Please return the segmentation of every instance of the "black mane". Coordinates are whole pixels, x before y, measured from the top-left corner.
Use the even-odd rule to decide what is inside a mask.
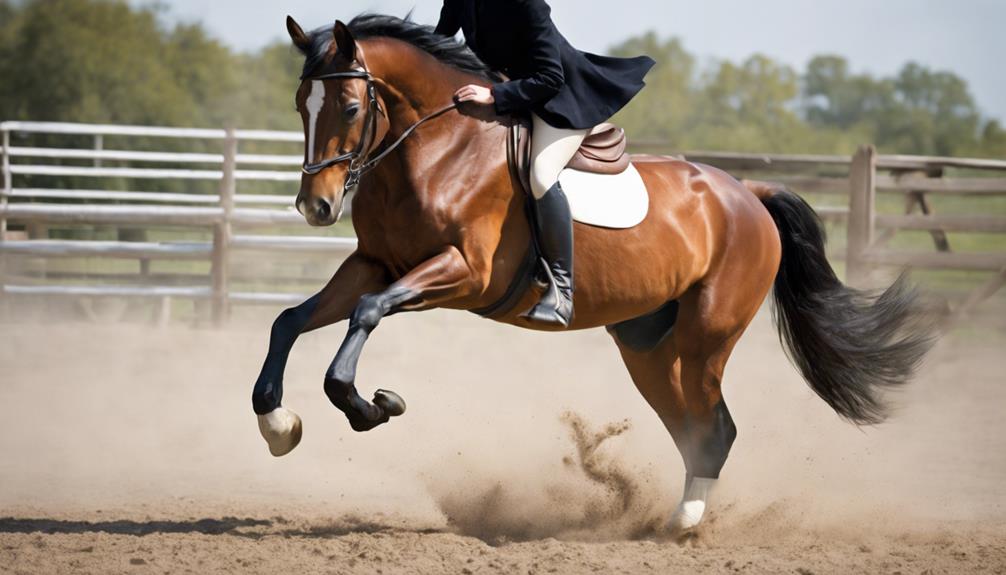
[[[411,20],[408,16],[404,19],[387,15],[365,13],[356,17],[346,25],[357,40],[375,37],[388,37],[400,40],[426,52],[448,65],[491,82],[498,82],[502,79],[497,73],[489,69],[466,45],[455,40],[435,33],[434,27],[420,24]],[[332,26],[326,26],[310,32],[312,47],[305,53],[304,76],[308,75],[323,62],[333,38]]]

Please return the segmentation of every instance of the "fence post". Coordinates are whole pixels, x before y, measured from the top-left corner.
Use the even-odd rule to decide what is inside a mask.
[[[12,190],[12,176],[10,166],[10,131],[4,126],[2,130],[2,159],[0,159],[0,171],[2,171],[2,189],[0,189],[0,245],[5,241],[7,232],[7,223],[6,210]],[[5,253],[0,252],[0,314],[5,320],[8,315],[7,300],[5,296],[7,265]]]
[[[237,141],[234,129],[227,129],[224,144],[224,158],[219,193],[219,200],[223,215],[214,229],[212,271],[212,317],[214,325],[220,326],[229,316],[229,251],[232,235],[232,217],[236,187],[235,175],[237,150]]]
[[[847,233],[846,281],[851,284],[862,283],[868,275],[869,267],[863,256],[873,243],[875,230],[875,203],[876,149],[871,146],[860,146],[853,158],[850,169],[850,200]]]
[[[93,139],[94,145],[94,149],[97,153],[103,151],[104,146],[103,141],[103,134],[95,134]],[[95,158],[92,164],[96,167],[102,167],[102,160],[99,158]]]
[[[2,170],[3,187],[0,191],[0,208],[6,208],[9,201],[9,197],[12,192],[12,180],[9,151],[10,145],[10,133],[5,126],[2,130],[2,166],[0,166],[0,170]],[[6,213],[0,213],[0,241],[5,240],[7,229],[7,222]]]

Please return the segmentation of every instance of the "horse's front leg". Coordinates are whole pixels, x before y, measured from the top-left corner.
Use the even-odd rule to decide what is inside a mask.
[[[332,403],[346,414],[352,428],[357,431],[367,431],[404,412],[405,405],[401,397],[391,391],[377,390],[372,404],[360,396],[355,385],[356,371],[360,355],[369,335],[377,326],[383,317],[398,311],[428,309],[471,293],[479,283],[460,251],[453,246],[421,264],[385,290],[361,297],[351,317],[348,333],[326,374],[324,390]]]
[[[278,316],[272,327],[268,352],[252,394],[253,409],[258,416],[259,428],[273,455],[278,456],[284,455],[296,447],[301,438],[302,426],[300,418],[292,411],[281,406],[283,391],[283,377],[289,354],[299,334],[346,319],[357,304],[361,295],[388,286],[387,273],[383,266],[357,254],[352,254],[342,265],[322,291],[299,305],[285,310]]]

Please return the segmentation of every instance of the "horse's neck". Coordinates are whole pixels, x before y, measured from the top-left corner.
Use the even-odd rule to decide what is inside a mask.
[[[454,92],[463,85],[475,81],[466,74],[442,63],[419,49],[399,41],[377,39],[365,41],[364,47],[368,66],[372,74],[384,81],[386,90],[385,98],[390,98],[389,106],[393,105],[405,124],[396,128],[403,130],[421,117],[451,103]]]
[[[380,51],[373,49],[375,64],[372,73],[383,80],[382,97],[385,101],[390,127],[386,142],[392,142],[423,118],[452,104],[454,92],[463,85],[480,82],[478,78],[436,61],[424,54],[417,54],[410,48],[394,56],[385,45]],[[471,150],[480,149],[479,142],[485,138],[502,141],[497,130],[486,130],[486,122],[455,110],[431,119],[400,144],[396,153],[408,173],[398,176],[410,180],[435,166],[461,159],[452,157],[446,151],[456,148],[459,141],[466,143]],[[499,151],[505,170],[505,147],[500,146]]]
[[[375,193],[382,197],[381,206],[451,206],[450,212],[455,217],[472,217],[473,213],[506,226],[513,224],[508,215],[512,204],[523,206],[523,194],[510,183],[506,154],[506,128],[497,122],[491,110],[483,110],[487,116],[473,117],[469,111],[450,111],[425,123],[401,144],[387,164],[378,170]],[[369,53],[376,55],[372,72],[384,81],[384,97],[391,126],[386,141],[390,143],[421,118],[450,104],[454,93],[460,86],[484,81],[436,61],[427,55],[414,53],[410,49],[401,49],[395,58],[388,58],[392,53],[386,44],[381,51],[374,49]],[[442,213],[430,220],[440,220]],[[491,217],[499,209],[498,217]],[[473,178],[472,173],[483,174]]]

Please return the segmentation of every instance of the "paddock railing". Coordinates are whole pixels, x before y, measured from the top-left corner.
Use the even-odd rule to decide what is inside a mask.
[[[302,159],[303,134],[295,132],[199,129],[27,122],[1,122],[3,187],[0,191],[0,293],[6,301],[23,295],[68,296],[82,300],[102,297],[155,298],[168,316],[172,299],[192,300],[206,306],[215,323],[224,322],[234,304],[297,302],[316,289],[356,244],[345,226],[339,238],[329,229],[302,236],[308,229],[292,206]],[[684,152],[686,159],[716,166],[737,176],[781,182],[810,200],[838,237],[830,257],[845,261],[847,278],[854,284],[866,283],[876,270],[904,268],[980,273],[984,279],[969,288],[953,310],[961,315],[1006,285],[1006,160],[880,155],[867,145],[852,156]],[[666,143],[635,141],[633,151],[674,153]],[[975,234],[991,241],[965,241],[963,250],[954,245],[961,234]],[[97,266],[58,265],[80,260],[98,262]],[[135,268],[121,269],[114,261],[138,263]],[[930,238],[920,243],[919,232]]]
[[[158,298],[167,306],[173,297],[208,301],[214,322],[224,321],[233,303],[284,303],[302,300],[304,293],[290,290],[234,290],[231,263],[235,253],[320,256],[341,258],[356,249],[354,237],[285,235],[284,228],[304,228],[304,220],[292,207],[300,175],[303,137],[300,133],[254,130],[222,130],[26,122],[1,123],[3,184],[0,201],[0,286],[4,295],[26,295]],[[87,258],[134,260],[140,263],[138,278],[123,285],[107,282],[107,274],[56,272],[27,269],[22,275],[11,264],[15,256],[36,260]],[[126,241],[50,237],[49,230],[82,227],[120,229],[181,229],[198,237],[194,240]],[[188,276],[189,285],[161,285],[149,279],[152,261],[208,261],[210,269],[204,278]],[[242,153],[245,147],[270,149],[270,153]],[[201,152],[163,150],[164,148],[201,147]],[[143,190],[114,189],[143,182]],[[159,191],[148,184],[171,185],[172,191]],[[122,148],[107,148],[110,139]],[[259,188],[242,194],[243,186]],[[20,224],[22,230],[12,231],[11,224]]]

